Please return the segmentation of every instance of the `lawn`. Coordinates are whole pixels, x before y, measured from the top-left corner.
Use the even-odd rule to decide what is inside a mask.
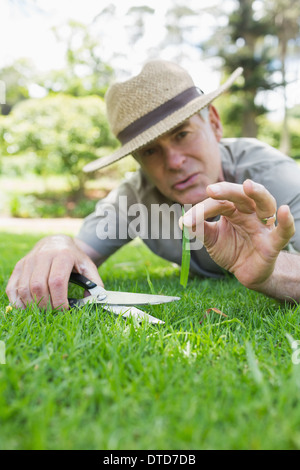
[[[179,284],[179,268],[151,254],[143,244],[135,241],[111,257],[101,269],[106,288],[181,296],[178,303],[143,308],[149,313],[164,320],[166,324],[158,326],[115,317],[98,307],[89,306],[66,312],[40,312],[34,304],[23,311],[15,310],[6,314],[8,302],[4,291],[7,280],[16,261],[31,248],[39,237],[0,233],[1,264],[0,269],[0,339],[6,346],[6,363],[0,366],[0,449],[71,449],[136,450],[254,449],[300,449],[300,368],[298,351],[292,351],[292,341],[300,339],[300,308],[286,306],[244,288],[230,276],[221,281],[192,278],[184,290]],[[211,308],[217,308],[228,317],[206,310]]]

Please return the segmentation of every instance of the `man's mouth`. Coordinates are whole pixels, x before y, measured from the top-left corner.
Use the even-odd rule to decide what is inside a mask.
[[[189,177],[174,184],[173,187],[176,190],[184,190],[193,185],[195,182],[198,176],[198,173],[196,173],[189,176]]]

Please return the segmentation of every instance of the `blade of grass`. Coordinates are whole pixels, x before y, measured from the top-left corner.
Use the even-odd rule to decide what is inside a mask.
[[[190,264],[190,247],[189,232],[187,228],[183,225],[182,251],[181,271],[180,276],[180,284],[185,288],[187,284],[188,280]],[[183,206],[182,209],[182,215],[183,217],[185,212]]]

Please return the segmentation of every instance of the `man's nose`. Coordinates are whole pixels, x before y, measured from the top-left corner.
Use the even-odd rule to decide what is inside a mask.
[[[185,160],[185,158],[184,154],[180,150],[170,146],[165,149],[165,162],[167,169],[175,170],[180,169],[183,164]]]

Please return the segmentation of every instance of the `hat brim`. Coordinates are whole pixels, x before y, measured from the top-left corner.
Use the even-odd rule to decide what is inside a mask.
[[[101,169],[129,155],[145,146],[176,127],[210,104],[215,99],[229,88],[234,82],[243,72],[243,68],[238,67],[231,75],[224,84],[223,84],[214,91],[200,96],[187,103],[187,104],[160,121],[125,144],[111,154],[100,158],[84,166],[83,171],[87,173]]]

